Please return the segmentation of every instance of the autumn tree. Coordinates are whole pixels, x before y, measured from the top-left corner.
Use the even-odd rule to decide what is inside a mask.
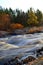
[[[1,18],[0,20],[0,24],[3,24],[4,25],[4,29],[7,30],[9,26],[10,22],[10,15],[8,14],[2,13],[4,14],[1,14],[0,18]]]
[[[4,25],[2,24],[0,24],[0,30],[4,30]]]
[[[38,24],[37,17],[35,14],[35,13],[32,9],[31,7],[28,14],[28,19],[27,23],[32,26],[35,25],[37,25]]]

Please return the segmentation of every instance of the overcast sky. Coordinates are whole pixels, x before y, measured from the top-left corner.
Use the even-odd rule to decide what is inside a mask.
[[[31,7],[35,9],[35,10],[38,9],[42,11],[43,13],[43,0],[0,0],[0,6],[4,7],[5,8],[10,8],[10,6],[13,10],[16,9],[23,9],[21,10],[26,11]]]

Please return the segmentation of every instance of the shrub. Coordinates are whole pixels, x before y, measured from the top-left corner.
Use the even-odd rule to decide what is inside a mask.
[[[18,29],[22,29],[24,26],[22,24],[16,23],[17,24],[12,23],[14,24],[10,24],[10,28],[11,30]]]

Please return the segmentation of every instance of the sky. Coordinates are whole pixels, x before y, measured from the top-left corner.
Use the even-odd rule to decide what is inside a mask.
[[[21,11],[21,9],[26,12],[30,7],[34,8],[34,10],[37,10],[38,9],[42,11],[43,13],[43,0],[0,0],[0,6],[4,7],[5,8],[10,8],[10,6],[13,10],[18,9],[20,9]]]

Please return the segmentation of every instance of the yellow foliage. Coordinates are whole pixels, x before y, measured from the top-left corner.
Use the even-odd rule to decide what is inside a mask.
[[[33,10],[31,9],[28,14],[28,18],[29,16],[27,23],[30,25],[34,25],[38,24],[37,17],[34,12],[35,11],[31,11]]]

